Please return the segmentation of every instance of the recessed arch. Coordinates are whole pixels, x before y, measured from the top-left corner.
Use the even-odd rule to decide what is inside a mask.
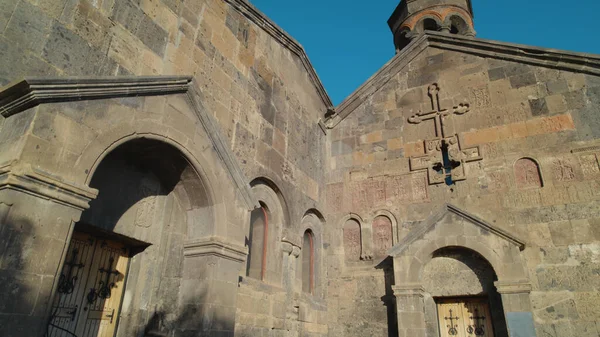
[[[282,201],[284,201],[279,189],[271,180],[262,177],[253,180],[251,184],[251,190],[256,200],[258,200],[260,207],[255,209],[251,212],[246,233],[245,243],[251,253],[247,263],[247,276],[272,284],[279,284],[281,280],[282,255],[278,254],[281,244],[280,240],[283,228],[287,227],[286,211]]]
[[[323,236],[325,220],[321,212],[317,209],[311,208],[305,212],[301,222],[299,234],[302,239],[301,246],[299,264],[297,267],[297,272],[303,292],[318,297],[323,297],[323,277],[324,273],[323,260]]]
[[[457,248],[470,250],[482,256],[492,267],[497,275],[501,274],[503,269],[502,267],[502,263],[499,256],[484,244],[477,242],[464,242],[459,245],[445,245],[441,246],[433,245],[426,245],[420,250],[416,252],[412,260],[409,268],[410,272],[408,276],[409,278],[409,282],[418,283],[422,282],[423,269],[431,260],[434,256],[435,251],[442,248]]]
[[[287,226],[291,225],[291,217],[289,212],[288,201],[287,203],[288,198],[284,194],[283,190],[279,188],[278,184],[274,180],[267,176],[261,176],[253,179],[250,183],[250,187],[252,188],[258,185],[263,185],[269,187],[274,193],[277,196],[278,202],[282,208],[283,220],[283,224]]]
[[[99,190],[98,198],[90,202],[90,208],[82,214],[82,219],[92,225],[97,225],[106,230],[119,232],[124,235],[134,237],[134,227],[142,220],[137,218],[157,207],[154,201],[158,195],[174,195],[186,216],[186,234],[188,238],[208,236],[215,230],[216,217],[210,188],[184,153],[170,142],[166,142],[159,137],[128,137],[117,142],[108,150],[104,151],[90,171],[89,186]],[[124,220],[125,217],[136,217],[133,222]],[[156,214],[146,214],[148,222]],[[131,214],[134,207],[138,209],[136,215]],[[131,176],[126,176],[130,170]]]

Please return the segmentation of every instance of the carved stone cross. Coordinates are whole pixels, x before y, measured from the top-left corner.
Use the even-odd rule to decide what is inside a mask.
[[[420,112],[408,118],[408,122],[412,124],[419,124],[430,119],[434,121],[435,131],[435,139],[424,140],[425,156],[415,157],[410,157],[410,167],[411,171],[427,170],[430,185],[444,183],[451,186],[454,182],[466,179],[465,163],[475,161],[482,160],[480,147],[462,149],[460,136],[456,134],[448,136],[445,127],[444,119],[452,115],[463,115],[471,111],[469,103],[461,103],[453,107],[452,111],[442,108],[439,98],[440,87],[436,84],[431,84],[428,89],[428,94],[430,98],[432,109],[428,112]]]

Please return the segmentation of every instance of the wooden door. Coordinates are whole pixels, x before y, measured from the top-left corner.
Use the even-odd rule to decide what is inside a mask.
[[[59,282],[48,329],[47,337],[111,337],[115,334],[128,264],[129,253],[127,247],[119,242],[95,238],[91,235],[80,233],[74,233]]]
[[[490,314],[489,305],[486,299],[480,298],[467,298],[463,299],[442,300],[438,301],[438,313],[440,333],[440,337],[493,337],[492,319]]]

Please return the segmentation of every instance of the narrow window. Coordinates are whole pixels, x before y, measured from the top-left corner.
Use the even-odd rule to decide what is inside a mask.
[[[252,211],[250,227],[247,243],[249,250],[247,261],[247,268],[246,275],[255,279],[264,280],[266,263],[268,231],[268,225],[269,213],[266,207],[261,204],[261,208],[258,208]]]
[[[310,230],[306,230],[303,237],[302,252],[302,291],[308,293],[313,294],[314,292],[314,240],[312,232]]]

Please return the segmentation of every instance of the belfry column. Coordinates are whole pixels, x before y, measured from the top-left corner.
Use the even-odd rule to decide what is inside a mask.
[[[426,337],[426,332],[424,306],[424,288],[419,284],[403,284],[405,285],[395,286],[392,287],[396,300],[397,308],[398,330],[399,336]]]

